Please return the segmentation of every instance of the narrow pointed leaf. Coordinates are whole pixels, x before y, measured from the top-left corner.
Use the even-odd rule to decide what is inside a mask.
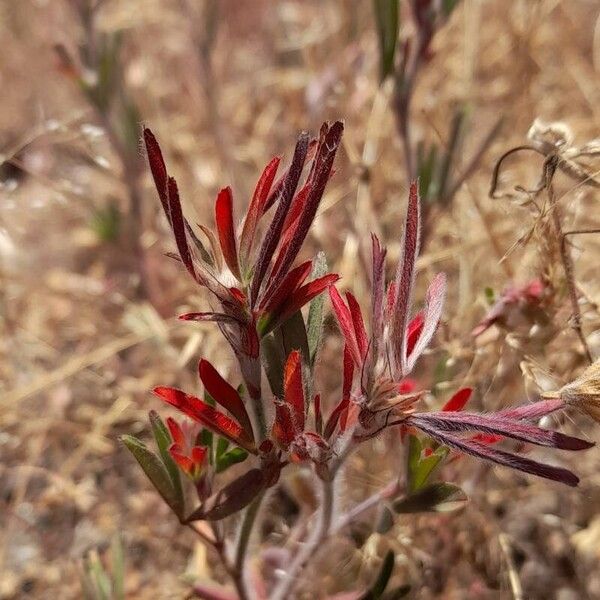
[[[271,260],[279,242],[284,223],[299,181],[305,161],[308,148],[308,135],[304,133],[299,136],[291,164],[281,190],[281,195],[271,223],[265,235],[256,264],[253,276],[250,295],[251,305],[255,304]]]
[[[434,413],[417,413],[411,416],[411,421],[419,425],[424,422],[431,423],[435,428],[450,432],[459,433],[474,430],[485,433],[500,435],[521,441],[538,445],[573,451],[589,449],[595,444],[582,439],[566,435],[556,431],[544,429],[536,426],[493,414],[487,415],[472,413],[438,412]]]
[[[252,469],[241,476],[208,498],[202,506],[186,519],[186,522],[191,522],[197,520],[207,520],[214,521],[221,520],[229,516],[238,512],[247,506],[264,488],[266,483],[261,470],[257,469]]]
[[[354,295],[347,291],[346,297],[354,328],[355,336],[362,361],[365,359],[368,348],[368,340],[364,322],[361,309]]]
[[[294,424],[297,432],[303,431],[305,423],[305,403],[302,376],[302,368],[300,352],[296,350],[289,354],[284,373],[284,401],[291,407]]]
[[[446,290],[446,277],[444,273],[439,273],[434,278],[427,291],[426,306],[423,318],[423,329],[417,340],[413,350],[407,361],[407,367],[409,373],[412,369],[416,361],[429,344],[437,328],[442,313]]]
[[[245,406],[237,390],[226,381],[218,372],[208,360],[201,359],[199,363],[199,376],[205,388],[214,400],[233,415],[251,440],[254,441],[252,425]]]
[[[248,266],[250,253],[253,245],[257,224],[264,211],[264,207],[266,203],[278,168],[281,160],[280,157],[274,157],[265,168],[257,184],[242,227],[242,231],[240,239],[240,260],[242,260],[245,266]]]
[[[219,191],[215,205],[215,218],[220,246],[226,263],[230,270],[237,279],[241,282],[241,277],[236,242],[233,212],[233,201],[232,192],[230,186]]]
[[[325,296],[320,294],[310,301],[307,323],[307,334],[311,369],[314,368],[317,355],[320,347],[322,336],[324,316],[324,308]],[[319,252],[315,259],[311,276],[311,280],[320,279],[327,271],[327,262],[324,252]]]
[[[567,469],[553,466],[482,444],[472,440],[466,440],[456,437],[445,431],[439,430],[427,423],[420,423],[417,427],[425,433],[442,444],[466,454],[504,466],[540,477],[560,482],[573,487],[578,485],[579,479],[576,475]]]
[[[464,407],[470,398],[472,393],[472,388],[462,388],[455,393],[444,405],[441,410],[444,412],[454,412],[461,411]]]
[[[330,297],[336,318],[341,331],[345,339],[346,345],[358,369],[362,366],[362,360],[354,329],[354,325],[351,313],[335,286],[330,286],[329,291]]]
[[[173,485],[173,489],[179,505],[184,506],[184,498],[180,475],[177,466],[174,462],[169,452],[169,448],[172,442],[171,437],[167,428],[156,411],[150,411],[149,417],[154,438],[164,465],[171,479]]]
[[[158,194],[166,216],[169,223],[171,224],[171,219],[168,198],[168,176],[166,167],[160,147],[154,135],[150,129],[144,128],[143,135],[149,163],[151,171]]]
[[[199,422],[216,434],[224,437],[233,443],[245,449],[251,453],[256,453],[256,449],[253,441],[237,422],[207,404],[200,399],[175,388],[163,387],[158,387],[153,390],[155,394],[193,419]]]
[[[379,52],[379,59],[380,81],[383,81],[386,77],[394,72],[395,55],[399,30],[399,4],[398,0],[373,0],[375,19],[377,29]]]
[[[395,280],[394,310],[392,324],[392,337],[394,345],[394,360],[398,375],[403,376],[407,375],[409,371],[407,364],[407,345],[406,334],[408,323],[408,318],[414,283],[416,261],[419,253],[420,237],[420,202],[417,182],[411,182],[407,211],[401,249],[401,255]]]
[[[121,440],[137,461],[148,478],[164,500],[178,517],[181,519],[183,515],[184,507],[181,503],[180,499],[173,486],[172,480],[166,468],[159,458],[144,445],[141,441],[134,437],[129,435],[121,436]]]

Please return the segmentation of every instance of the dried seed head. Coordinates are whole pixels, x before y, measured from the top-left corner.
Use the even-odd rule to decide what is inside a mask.
[[[566,148],[572,145],[573,141],[573,135],[571,129],[566,123],[560,122],[554,122],[548,123],[536,118],[527,134],[528,139],[537,147],[546,154],[557,148]]]
[[[600,424],[600,360],[598,360],[591,365],[576,379],[572,382],[564,386],[557,392],[551,392],[542,395],[545,397],[558,397],[563,400],[566,404],[582,411],[595,421]]]

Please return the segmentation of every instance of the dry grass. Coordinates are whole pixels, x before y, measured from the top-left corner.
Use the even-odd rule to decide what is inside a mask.
[[[186,596],[185,572],[193,578],[220,578],[191,534],[176,524],[115,439],[122,433],[144,431],[146,410],[158,404],[147,392],[158,383],[193,389],[196,359],[207,355],[225,373],[234,363],[211,326],[179,324],[172,316],[203,301],[164,253],[171,248],[147,172],[144,176],[143,247],[155,289],[149,301],[139,297],[138,266],[128,250],[127,229],[113,242],[100,242],[89,222],[113,201],[126,213],[127,195],[119,163],[77,86],[59,71],[52,47],[59,42],[72,50],[83,35],[63,0],[4,0],[0,1],[1,67],[0,153],[3,159],[0,209],[0,598],[80,598],[77,563],[90,548],[106,549],[115,530],[123,533],[128,564],[127,589],[131,598],[180,598]],[[211,220],[211,202],[220,186],[233,182],[237,203],[245,203],[261,167],[275,153],[288,151],[298,128],[316,130],[324,118],[346,119],[346,143],[307,250],[322,247],[345,284],[365,294],[368,232],[377,230],[396,254],[407,186],[387,88],[378,90],[376,47],[369,0],[303,1],[223,0],[213,43],[202,14],[203,3],[172,0],[107,0],[102,9],[102,29],[127,28],[124,52],[126,83],[145,121],[155,130],[179,181],[186,208],[195,221]],[[435,54],[418,84],[414,128],[424,139],[445,143],[452,109],[459,101],[470,104],[474,147],[500,114],[506,119],[504,129],[448,210],[437,211],[420,264],[421,272],[447,271],[451,294],[436,345],[418,373],[428,387],[437,364],[439,398],[462,385],[473,385],[483,409],[522,401],[537,388],[518,368],[525,359],[538,372],[551,372],[561,385],[585,365],[577,337],[569,325],[570,308],[554,240],[543,227],[515,246],[534,224],[536,215],[516,201],[487,199],[494,158],[522,142],[533,119],[566,120],[581,144],[600,135],[600,12],[592,0],[464,0],[434,43]],[[575,492],[460,459],[445,475],[463,483],[474,499],[463,513],[404,520],[386,536],[371,536],[361,548],[342,542],[333,550],[322,589],[337,592],[370,575],[390,544],[404,556],[397,578],[414,583],[414,598],[520,598],[600,598],[600,454],[592,450],[577,462],[582,485]],[[548,327],[537,336],[495,331],[474,344],[469,333],[485,312],[484,288],[500,291],[510,280],[523,281],[545,270],[557,290]],[[593,354],[600,355],[599,320],[595,305],[600,302],[599,234],[572,238],[577,283],[588,301],[582,304],[583,324]],[[554,183],[567,229],[599,228],[597,191],[558,174]],[[348,501],[386,481],[394,467],[382,438],[346,474]],[[528,157],[511,160],[507,186],[535,186],[542,161]],[[340,342],[331,331],[320,369],[329,395],[335,390]],[[599,435],[576,415],[565,426],[593,439]]]

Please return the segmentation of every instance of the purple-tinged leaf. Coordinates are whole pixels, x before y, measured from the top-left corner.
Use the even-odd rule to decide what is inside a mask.
[[[406,334],[415,276],[416,261],[419,253],[420,237],[420,202],[417,182],[411,182],[406,218],[401,247],[401,254],[395,281],[394,310],[392,324],[392,339],[396,378],[406,376],[409,371],[407,363],[406,340]]]
[[[566,435],[556,431],[544,429],[537,426],[492,414],[488,415],[462,412],[458,413],[452,412],[436,412],[432,413],[415,413],[410,418],[411,422],[419,428],[423,423],[427,423],[439,430],[456,433],[464,432],[473,430],[484,433],[500,435],[521,441],[538,445],[573,451],[588,449],[595,444],[582,439]]]
[[[308,134],[302,133],[299,137],[291,164],[281,190],[281,196],[271,223],[267,231],[260,249],[253,276],[250,296],[252,307],[256,304],[260,290],[271,260],[279,242],[284,223],[294,195],[303,169],[309,142]]]
[[[156,188],[164,211],[168,221],[171,225],[171,219],[168,198],[168,175],[164,159],[159,145],[154,135],[150,129],[144,127],[143,135],[150,167]]]
[[[258,469],[251,469],[235,480],[214,494],[203,503],[200,508],[190,515],[186,520],[187,523],[197,520],[205,520],[214,521],[221,520],[245,508],[265,487],[265,482],[262,471]]]
[[[560,482],[573,487],[578,485],[579,479],[576,475],[567,469],[553,466],[539,462],[473,441],[459,438],[452,435],[446,431],[442,431],[429,424],[420,422],[416,427],[440,443],[466,454],[544,478]],[[408,421],[412,423],[412,417]]]
[[[560,399],[548,399],[521,406],[509,408],[498,412],[497,415],[507,418],[518,420],[530,420],[537,419],[557,411],[565,408],[565,403]]]
[[[383,338],[384,324],[384,307],[385,285],[385,261],[387,250],[381,246],[380,242],[376,235],[372,234],[372,332],[373,354],[376,361],[378,354],[378,348],[380,343]]]
[[[298,218],[298,222],[295,228],[293,237],[288,245],[284,249],[284,253],[281,259],[278,270],[272,275],[275,280],[281,278],[291,266],[296,258],[302,246],[315,217],[327,183],[329,179],[333,163],[343,132],[343,123],[337,120],[324,133],[323,141],[319,143],[313,166],[313,171],[308,175],[311,186],[305,202],[302,213]]]
[[[422,331],[417,340],[412,352],[408,357],[406,367],[408,370],[406,374],[411,372],[417,360],[429,344],[437,328],[442,313],[446,290],[446,277],[444,273],[440,273],[435,276],[428,289],[426,299],[426,306],[423,317],[423,326]]]

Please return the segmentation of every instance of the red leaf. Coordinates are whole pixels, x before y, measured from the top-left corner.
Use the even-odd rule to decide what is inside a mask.
[[[244,404],[236,389],[225,380],[221,376],[208,360],[201,359],[199,363],[199,376],[206,390],[214,399],[219,404],[233,415],[251,440],[254,441],[252,425]]]
[[[304,430],[305,420],[305,403],[302,376],[301,356],[299,351],[295,350],[289,354],[284,371],[284,398],[286,403],[291,407],[296,434]]]
[[[184,454],[182,447],[178,444],[172,444],[168,449],[169,454],[181,469],[185,473],[191,476],[194,470],[194,463],[192,459]]]
[[[256,453],[256,449],[253,441],[240,425],[223,413],[218,411],[201,400],[178,389],[167,387],[158,387],[153,390],[156,395],[215,433],[222,436],[251,453]]]
[[[291,295],[280,309],[278,321],[283,321],[293,314],[314,298],[323,292],[325,289],[330,288],[339,280],[338,274],[327,274],[308,283],[302,286]]]
[[[280,306],[286,301],[288,297],[294,293],[298,288],[303,283],[310,273],[312,268],[312,260],[303,263],[288,273],[281,282],[276,289],[269,289],[265,294],[258,308],[265,313],[275,313]]]
[[[181,447],[185,446],[186,442],[184,434],[179,424],[171,417],[166,418],[166,423],[170,433],[172,439],[174,443]]]
[[[361,358],[364,363],[368,348],[368,340],[361,309],[355,297],[350,292],[346,292],[346,297],[353,324],[355,335]]]
[[[240,240],[240,258],[247,267],[254,240],[257,225],[264,211],[264,207],[267,201],[281,158],[276,156],[267,165],[258,181],[243,224]]]
[[[236,243],[233,213],[233,201],[231,187],[226,187],[219,192],[215,205],[215,218],[220,246],[226,263],[233,275],[240,281],[241,279]]]
[[[324,439],[329,439],[335,430],[342,416],[344,417],[340,427],[341,431],[343,432],[347,423],[347,417],[350,400],[350,396],[353,378],[354,368],[354,362],[346,345],[344,348],[343,371],[343,382],[342,397],[340,401],[333,410],[329,417],[325,426],[324,435]]]
[[[407,365],[409,373],[419,357],[428,346],[437,328],[442,313],[446,290],[446,277],[444,273],[438,273],[432,281],[428,289],[426,299],[426,306],[423,318],[423,329],[421,334],[418,338],[412,353],[408,356]]]
[[[410,190],[403,236],[401,247],[401,255],[396,274],[395,283],[394,312],[392,322],[392,333],[391,338],[394,344],[393,353],[396,372],[394,376],[399,377],[407,375],[409,371],[407,364],[406,337],[409,311],[414,283],[416,261],[419,253],[420,237],[420,201],[417,181],[410,184]]]
[[[340,328],[345,339],[346,345],[357,367],[361,367],[362,363],[361,355],[355,335],[353,319],[350,310],[344,302],[335,286],[330,286],[329,292],[334,311]]]
[[[424,320],[422,310],[411,320],[408,326],[407,331],[407,355],[410,356],[413,351],[417,341],[422,333],[423,329]]]
[[[294,440],[296,433],[291,407],[288,404],[275,399],[275,417],[271,434],[272,437],[282,449],[287,450],[289,446]]]
[[[452,411],[461,411],[464,407],[468,401],[472,393],[472,388],[464,388],[457,391],[444,405],[441,410],[445,412]]]

